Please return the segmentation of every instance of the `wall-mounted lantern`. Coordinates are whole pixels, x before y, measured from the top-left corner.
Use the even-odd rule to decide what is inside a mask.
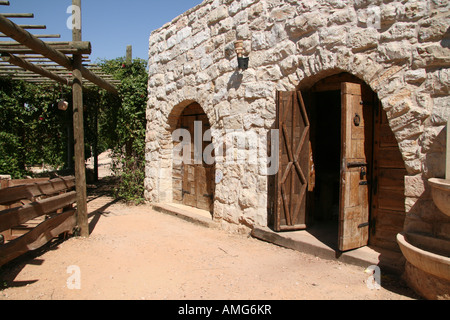
[[[244,57],[243,54],[244,56],[243,40],[239,40],[235,42],[235,50],[237,54],[238,60],[238,65],[239,69],[244,70],[248,69],[249,59],[248,57]]]

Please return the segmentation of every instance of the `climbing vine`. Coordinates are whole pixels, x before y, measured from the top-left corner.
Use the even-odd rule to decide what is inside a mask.
[[[100,129],[113,151],[114,159],[114,172],[120,178],[116,192],[117,196],[126,200],[126,201],[138,204],[144,201],[145,155],[146,110],[147,100],[147,95],[148,74],[146,69],[147,63],[141,59],[135,59],[132,63],[127,63],[123,57],[111,60],[106,60],[100,63],[104,72],[114,75],[116,79],[121,80],[121,84],[119,90],[120,103],[109,103],[104,110]]]
[[[71,89],[57,84],[47,85],[37,85],[0,77],[0,174],[8,174],[15,178],[21,178],[30,174],[29,167],[45,164],[56,169],[73,168],[73,151]],[[146,120],[145,115],[147,96],[147,63],[140,58],[128,64],[123,57],[111,60],[103,60],[99,64],[104,72],[112,75],[122,83],[118,86],[119,97],[97,88],[84,90],[83,97],[85,116],[85,149],[86,157],[91,157],[94,144],[99,153],[110,148],[116,160],[114,170],[119,179],[116,195],[130,202],[138,203],[143,201],[145,138]],[[57,104],[62,98],[69,102],[69,109],[65,111],[58,110]]]
[[[68,122],[66,113],[57,108],[57,103],[62,94],[67,94],[67,90],[57,86],[40,86],[18,81],[11,81],[10,79],[0,78],[0,174],[9,174],[14,178],[21,178],[29,173],[28,169],[32,166],[36,166],[45,164],[56,168],[64,166],[66,153],[67,131]]]

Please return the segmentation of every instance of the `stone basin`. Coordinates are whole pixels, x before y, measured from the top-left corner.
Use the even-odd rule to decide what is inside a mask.
[[[450,180],[444,179],[433,178],[428,180],[429,183],[432,189],[432,194],[433,200],[435,204],[439,209],[443,213],[448,216],[450,216]]]
[[[428,299],[450,299],[450,241],[412,233],[404,234],[402,233],[397,235],[397,241],[403,254],[407,261],[405,267],[405,278],[409,285],[420,295]]]

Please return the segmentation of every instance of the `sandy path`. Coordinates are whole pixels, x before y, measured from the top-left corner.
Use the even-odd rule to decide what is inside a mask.
[[[370,291],[365,282],[369,276],[361,268],[319,258],[266,243],[244,235],[234,234],[221,230],[205,228],[152,210],[148,206],[130,207],[117,203],[112,205],[109,197],[99,197],[89,203],[90,212],[101,208],[90,220],[95,227],[89,239],[72,238],[44,251],[38,256],[19,261],[0,273],[0,285],[9,287],[0,292],[0,299],[206,299],[252,299],[270,300],[277,299],[405,299],[417,298],[395,277],[383,275],[382,280],[382,289]],[[81,289],[69,289],[66,281],[76,273],[67,273],[70,265],[79,268]]]

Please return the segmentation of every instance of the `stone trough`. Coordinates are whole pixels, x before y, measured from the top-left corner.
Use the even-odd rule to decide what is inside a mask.
[[[405,277],[408,283],[414,290],[425,298],[430,299],[441,299],[450,300],[450,241],[434,237],[413,233],[401,233],[397,235],[397,241],[402,252],[407,261],[405,267]],[[431,187],[433,200],[438,209],[447,216],[450,216],[450,137],[449,126],[447,123],[447,148],[446,171],[446,179],[433,178],[428,181]]]
[[[410,287],[425,298],[434,300],[439,299],[450,300],[450,242],[448,241],[422,235],[410,233],[411,234],[398,234],[397,239],[401,250],[407,261],[405,267],[405,277]]]

